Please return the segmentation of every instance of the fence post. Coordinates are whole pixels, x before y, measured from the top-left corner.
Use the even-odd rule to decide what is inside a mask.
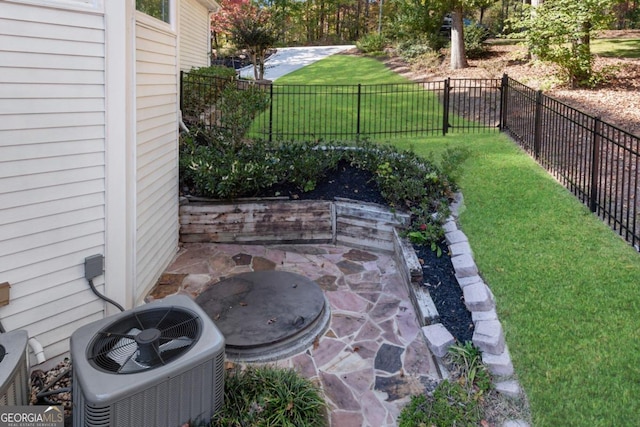
[[[361,85],[359,82],[357,90],[357,118],[356,131],[356,135],[359,136],[360,135],[361,119]]]
[[[273,83],[270,83],[270,92],[269,113],[269,136],[268,138],[269,142],[272,142],[273,116]]]
[[[450,92],[450,78],[447,78],[444,82],[443,105],[443,112],[442,135],[444,136],[447,134],[449,126],[449,114]]]
[[[500,131],[504,131],[506,128],[507,109],[508,103],[508,95],[507,93],[509,85],[509,80],[508,76],[505,72],[502,77],[501,84],[500,97],[501,95],[500,103],[499,126]]]
[[[589,206],[591,211],[595,213],[597,209],[598,183],[600,164],[600,150],[602,130],[602,122],[600,117],[595,117],[593,132],[593,141],[591,165],[591,182]]]
[[[534,134],[533,149],[535,158],[538,159],[540,154],[541,143],[542,133],[542,91],[538,90],[536,93],[535,105],[534,122]]]

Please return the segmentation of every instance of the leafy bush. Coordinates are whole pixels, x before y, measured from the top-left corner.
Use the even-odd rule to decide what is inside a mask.
[[[469,58],[476,58],[480,57],[486,53],[487,49],[484,42],[486,41],[489,36],[488,28],[472,23],[464,27],[464,41],[466,53]]]
[[[236,369],[228,371],[225,378],[224,406],[213,416],[211,427],[230,427],[243,426],[322,427],[327,425],[326,408],[320,391],[317,386],[290,369],[282,369],[270,367],[250,367],[245,370]]]
[[[396,49],[401,57],[408,62],[425,55],[435,55],[439,56],[439,50],[445,46],[445,39],[438,35],[429,35],[427,36],[423,36],[417,39],[407,39],[397,44]]]
[[[255,196],[276,184],[289,183],[296,185],[299,189],[308,191],[315,187],[315,183],[329,171],[335,168],[342,155],[342,151],[318,149],[319,145],[315,142],[284,142],[275,144],[260,140],[247,144],[235,144],[214,132],[200,131],[182,135],[180,145],[180,177],[181,187],[193,195],[223,199],[230,199]]]
[[[380,34],[374,33],[369,33],[360,38],[356,43],[357,48],[364,53],[370,53],[383,52],[385,45],[385,41],[384,37]]]
[[[211,66],[209,67],[195,68],[184,74],[181,84],[183,112],[184,119],[190,122],[197,122],[205,115],[209,108],[216,103],[225,87],[235,84],[236,74],[235,70],[231,68],[220,66]]]
[[[269,104],[269,94],[262,87],[250,84],[246,88],[242,89],[235,86],[228,86],[223,89],[217,103],[217,109],[220,113],[219,120],[214,127],[220,133],[222,138],[225,138],[235,145],[243,144],[243,138],[249,129],[256,115],[267,108]]]

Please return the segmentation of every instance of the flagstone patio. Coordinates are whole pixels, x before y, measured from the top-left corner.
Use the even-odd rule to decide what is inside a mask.
[[[272,363],[278,366],[295,368],[301,375],[318,382],[324,391],[330,414],[330,425],[334,427],[369,426],[391,427],[396,425],[397,418],[403,406],[407,404],[411,395],[434,389],[441,376],[434,358],[428,349],[404,284],[391,254],[382,253],[326,244],[322,245],[276,245],[272,246],[192,243],[184,245],[173,263],[169,266],[148,298],[152,300],[176,293],[186,293],[195,298],[207,288],[230,276],[251,271],[280,270],[301,274],[317,283],[323,290],[330,305],[331,317],[327,330],[312,343],[308,349]]]

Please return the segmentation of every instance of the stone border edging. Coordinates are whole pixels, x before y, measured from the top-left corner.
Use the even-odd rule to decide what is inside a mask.
[[[504,332],[495,309],[495,299],[490,289],[479,274],[468,239],[464,233],[458,228],[457,221],[464,208],[464,200],[461,193],[457,193],[454,202],[450,205],[451,215],[444,224],[445,238],[450,250],[451,258],[457,281],[462,289],[466,307],[471,312],[474,325],[473,344],[482,351],[482,360],[494,378],[495,389],[500,393],[511,398],[517,398],[523,396],[523,391],[519,383],[514,377],[514,369],[508,348],[505,341]],[[455,342],[454,338],[451,334],[438,320],[437,314],[433,315],[430,307],[419,308],[421,313],[426,313],[433,322],[422,327],[429,348],[438,359],[444,357]],[[505,426],[515,422],[519,426],[529,426],[524,420],[506,421]],[[426,298],[431,299],[426,288],[418,290],[427,294]]]

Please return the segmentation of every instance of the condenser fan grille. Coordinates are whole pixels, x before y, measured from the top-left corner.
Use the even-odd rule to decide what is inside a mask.
[[[194,313],[186,309],[175,307],[165,307],[131,313],[110,324],[99,331],[89,345],[87,349],[87,358],[94,367],[103,371],[120,374],[134,373],[155,368],[166,364],[187,351],[195,344],[200,336],[202,327],[199,317]]]

